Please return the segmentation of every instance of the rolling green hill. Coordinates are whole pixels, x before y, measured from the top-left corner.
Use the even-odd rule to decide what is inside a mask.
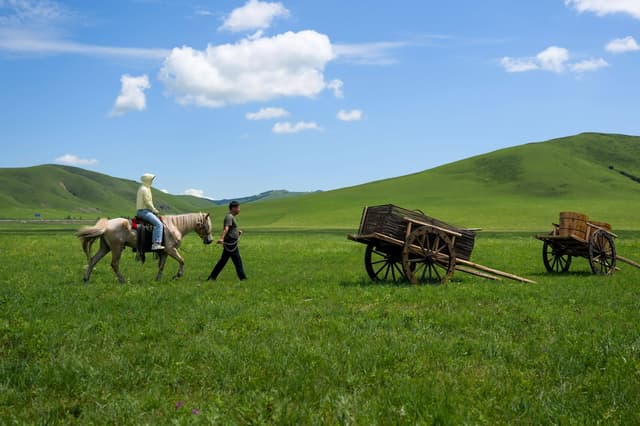
[[[611,222],[615,229],[640,230],[640,219],[635,216],[640,207],[640,137],[608,134],[586,133],[579,135],[499,150],[418,173],[337,190],[262,201],[245,205],[240,220],[244,228],[322,228],[357,229],[363,206],[390,203],[413,209],[419,209],[430,215],[461,226],[498,230],[546,231],[558,218],[558,213],[565,210],[584,212],[594,219]],[[47,215],[92,218],[98,216],[130,215],[138,183],[75,168],[49,165],[22,169],[0,169],[0,217],[33,217],[35,210]],[[174,196],[155,191],[154,200],[167,213],[202,210],[212,211],[218,218],[226,210],[224,206],[212,206],[211,201],[185,196]]]
[[[363,206],[390,203],[409,208],[420,209],[429,215],[463,226],[497,230],[546,231],[558,220],[558,212],[566,210],[584,212],[594,219],[611,222],[615,229],[640,229],[640,185],[633,177],[640,177],[640,137],[617,135],[586,133],[575,136],[513,147],[467,159],[418,173],[328,192],[246,206],[240,219],[244,226],[271,227],[329,227],[353,229],[358,227]]]
[[[134,214],[136,194],[139,183],[128,180],[116,178],[74,167],[54,165],[43,165],[26,168],[12,168],[0,169],[0,218],[33,218],[35,213],[40,213],[43,218],[78,218],[91,219],[101,216],[130,216]],[[165,214],[174,214],[209,209],[212,205],[210,201],[190,196],[176,196],[153,190],[154,204]]]

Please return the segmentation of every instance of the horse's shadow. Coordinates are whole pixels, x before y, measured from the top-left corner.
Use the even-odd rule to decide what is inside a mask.
[[[339,286],[347,288],[358,288],[356,287],[365,288],[376,287],[399,288],[426,287],[444,285],[440,283],[435,283],[413,284],[407,280],[404,280],[400,282],[395,282],[382,280],[374,281],[368,278],[362,278],[354,280],[344,280],[340,281]],[[446,282],[451,284],[461,283],[461,281],[459,280],[452,279]]]

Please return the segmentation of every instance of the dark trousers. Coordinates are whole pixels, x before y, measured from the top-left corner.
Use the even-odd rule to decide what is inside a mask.
[[[209,277],[209,279],[215,280],[226,264],[230,257],[233,262],[239,279],[242,280],[247,279],[244,271],[243,266],[238,247],[236,246],[235,250],[229,251],[224,247],[221,257],[213,269]]]

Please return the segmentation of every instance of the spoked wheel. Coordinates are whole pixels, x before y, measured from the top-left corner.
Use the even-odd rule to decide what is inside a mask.
[[[434,229],[428,226],[423,226],[411,232],[406,241],[403,250],[402,256],[404,271],[409,281],[414,284],[422,284],[424,283],[435,284],[445,283],[453,274],[455,266],[455,252],[453,243],[450,237],[445,233]]]
[[[572,260],[572,256],[568,254],[555,244],[548,241],[544,241],[542,253],[543,261],[545,267],[548,272],[555,273],[565,273],[569,270]]]
[[[368,274],[372,281],[385,281],[395,283],[399,283],[407,281],[402,267],[402,260],[399,252],[391,254],[381,250],[373,244],[368,244],[365,253],[365,267]]]
[[[612,236],[604,231],[599,229],[592,233],[589,243],[589,260],[593,273],[599,275],[611,275],[615,271],[616,263],[616,253],[615,244]]]

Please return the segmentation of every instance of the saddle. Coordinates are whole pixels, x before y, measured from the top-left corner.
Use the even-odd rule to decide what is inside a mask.
[[[157,253],[157,251],[151,251],[152,241],[153,225],[141,218],[136,216],[131,221],[132,229],[136,231],[136,247],[132,250],[137,253],[135,258],[143,263],[146,261],[145,254],[150,252]],[[163,229],[162,240],[162,245],[165,245],[165,233],[166,229]]]

